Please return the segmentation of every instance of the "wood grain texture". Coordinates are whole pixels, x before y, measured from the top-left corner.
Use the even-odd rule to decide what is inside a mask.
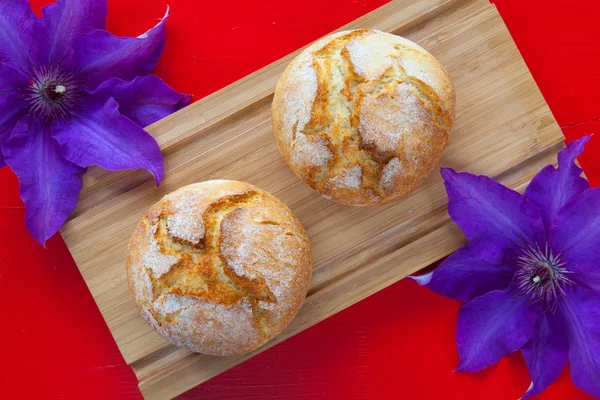
[[[139,379],[141,390],[147,398],[171,398],[252,356],[221,358],[196,354],[168,345],[138,314],[127,289],[124,262],[125,247],[135,225],[149,207],[167,193],[189,183],[216,178],[247,181],[272,193],[288,204],[304,225],[312,241],[314,266],[313,279],[306,302],[297,317],[283,333],[259,351],[271,346],[445,256],[463,244],[465,238],[447,217],[445,192],[437,167],[422,187],[410,197],[396,204],[367,209],[343,206],[326,200],[300,181],[286,166],[279,153],[271,132],[270,105],[276,81],[291,58],[292,54],[147,128],[161,145],[165,161],[165,179],[159,189],[155,188],[149,176],[142,171],[111,173],[96,169],[87,173],[78,208],[61,232],[121,351]],[[522,188],[562,145],[563,136],[495,8],[483,0],[440,0],[436,1],[397,1],[389,4],[340,29],[361,28],[378,29],[402,35],[426,48],[441,61],[453,78],[457,95],[457,120],[447,149],[439,164],[495,177],[515,188]]]

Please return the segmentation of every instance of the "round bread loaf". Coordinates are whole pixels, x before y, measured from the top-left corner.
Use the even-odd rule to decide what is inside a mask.
[[[437,163],[447,143],[455,115],[455,93],[450,77],[439,62],[423,48],[404,38],[383,32],[370,30],[354,30],[334,34],[315,42],[292,61],[278,82],[272,107],[274,133],[284,160],[299,177],[326,197],[347,205],[364,206],[375,206],[398,200],[410,194],[421,184]]]
[[[137,305],[145,319],[169,342],[196,352],[221,356],[247,353],[257,348],[283,330],[299,310],[308,289],[312,269],[310,244],[303,227],[287,206],[271,195],[247,183],[221,180],[214,180],[187,186],[169,194],[153,206],[138,224],[129,243],[126,261],[129,288]]]

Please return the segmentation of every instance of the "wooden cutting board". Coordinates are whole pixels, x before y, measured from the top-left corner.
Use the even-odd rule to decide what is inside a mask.
[[[169,192],[190,183],[217,178],[247,181],[275,194],[297,214],[311,238],[314,262],[313,280],[304,306],[286,331],[254,354],[291,336],[449,254],[463,244],[465,238],[447,216],[445,191],[439,173],[439,165],[491,176],[516,189],[523,189],[537,170],[555,160],[556,153],[562,146],[563,136],[498,13],[486,0],[408,0],[392,2],[342,28],[374,28],[402,35],[420,44],[440,60],[453,78],[457,95],[457,120],[444,156],[425,184],[410,197],[396,204],[367,209],[343,206],[324,199],[297,178],[281,159],[271,131],[270,106],[276,81],[296,52],[146,128],[160,143],[165,161],[165,179],[158,190],[147,172],[139,171],[112,173],[93,168],[86,176],[78,207],[62,230],[62,234],[125,359],[135,370],[144,397],[152,399],[171,398],[253,356],[222,358],[197,354],[174,347],[164,340],[142,319],[128,293],[124,261],[127,242],[136,224],[151,205]]]

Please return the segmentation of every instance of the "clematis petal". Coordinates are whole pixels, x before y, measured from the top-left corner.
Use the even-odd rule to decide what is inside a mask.
[[[90,105],[68,123],[57,122],[53,124],[53,136],[60,144],[62,153],[66,159],[83,167],[97,165],[108,170],[118,170],[144,168],[152,173],[158,185],[162,179],[163,171],[162,158],[159,147],[154,138],[128,118],[121,115],[118,110],[118,105],[114,99],[110,98],[104,105]]]
[[[522,347],[532,337],[536,314],[524,296],[518,297],[507,290],[500,291],[496,290],[475,298],[461,307],[458,317],[457,332],[457,346],[460,358],[460,362],[457,371],[470,372],[478,371],[491,365]]]
[[[426,285],[430,289],[437,293],[463,302],[467,302],[488,292],[507,288],[515,272],[514,268],[508,266],[490,264],[474,256],[467,245],[451,255],[433,271],[422,276],[410,277],[422,285]]]
[[[24,116],[16,125],[9,140],[3,144],[2,149],[8,164],[18,177],[20,184],[20,194],[25,204],[26,210],[25,223],[30,233],[40,244],[44,244],[63,224],[76,205],[81,186],[81,176],[86,170],[66,160],[61,156],[58,144],[50,135],[50,129],[48,125],[29,116]]]
[[[0,168],[6,165],[5,158],[1,150],[2,145],[8,140],[13,129],[16,124],[26,113],[26,105],[21,96],[15,93],[10,93],[0,97]],[[2,77],[3,65],[0,64],[0,88],[2,84]]]
[[[4,0],[0,2],[0,63],[7,63],[16,68],[27,68],[35,58],[36,52],[36,44],[32,37],[32,27],[36,18],[27,0]]]
[[[600,188],[591,188],[578,195],[566,204],[558,213],[553,222],[549,235],[549,242],[554,250],[562,252],[561,258],[568,263],[565,267],[574,273],[569,275],[569,278],[583,285],[594,289],[600,293],[600,228]]]
[[[558,168],[556,169],[550,165],[541,170],[533,179],[525,192],[525,196],[541,210],[545,228],[549,230],[554,219],[559,210],[571,199],[590,187],[586,179],[581,177],[582,170],[575,163],[576,158],[583,150],[585,145],[591,137],[591,134],[571,143],[564,149],[559,152],[558,157]]]
[[[448,210],[451,217],[459,226],[468,238],[471,250],[475,256],[490,263],[497,264],[501,263],[507,255],[507,249],[515,252],[526,245],[545,238],[542,221],[539,210],[531,204],[520,194],[485,176],[479,176],[466,173],[456,173],[453,169],[443,168],[441,172],[444,179],[449,201]]]
[[[116,78],[109,79],[101,84],[91,95],[99,99],[107,99],[112,96],[119,105],[119,112],[141,126],[147,126],[165,117],[189,104],[191,96],[179,93],[173,90],[158,77],[154,75],[150,75],[143,77],[137,77],[132,81],[126,81]]]
[[[533,336],[521,349],[527,365],[532,382],[526,393],[524,394],[523,399],[531,397],[539,394],[555,381],[567,362],[568,356],[568,349],[567,338],[564,331],[565,324],[560,313],[546,313],[538,316],[535,326]]]
[[[40,61],[46,63],[50,61],[57,62],[62,59],[71,52],[74,43],[77,38],[98,29],[104,30],[107,11],[107,0],[56,0],[56,2],[46,6],[42,10],[43,16],[35,21],[33,31],[36,39],[40,44],[39,49]]]
[[[0,145],[2,145],[9,137],[18,120],[26,114],[26,104],[20,96],[14,92],[0,97]]]
[[[167,12],[161,21],[153,28],[136,38],[127,37],[121,38],[104,31],[100,30],[81,36],[74,44],[74,56],[81,68],[81,74],[85,78],[89,89],[94,89],[107,79],[114,77],[126,80],[131,80],[137,76],[148,75],[156,65],[164,44],[165,22],[168,16],[168,8]]]
[[[598,328],[600,324],[600,296],[596,293],[585,288],[574,285],[568,291],[560,306],[569,328],[569,360],[571,372],[571,377],[575,385],[595,397],[600,399],[600,332]]]
[[[0,96],[8,94],[14,94],[24,89],[30,85],[29,80],[22,72],[10,66],[9,64],[0,62]]]

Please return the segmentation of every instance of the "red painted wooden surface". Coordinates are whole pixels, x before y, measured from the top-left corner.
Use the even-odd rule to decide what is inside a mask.
[[[402,281],[183,395],[183,399],[388,399],[403,398],[510,399],[519,397],[530,384],[521,355],[514,355],[479,374],[452,374],[458,358],[454,345],[454,328],[459,304],[406,281]],[[106,398],[129,399],[140,398],[133,373],[124,362],[60,236],[53,237],[45,250],[29,238],[23,225],[24,210],[18,195],[18,181],[6,167],[0,174],[0,399],[79,399]],[[383,0],[305,0],[298,2],[271,0],[256,2],[244,0],[219,1],[171,0],[171,17],[167,25],[167,45],[156,72],[177,89],[201,98],[386,2]],[[595,0],[573,2],[533,0],[496,0],[495,2],[568,140],[590,133],[597,134],[580,160],[591,182],[600,184],[600,23],[600,9]],[[138,35],[163,15],[167,0],[113,0],[109,2],[108,30],[120,35]],[[571,385],[567,370],[540,399],[583,399],[590,398]],[[37,10],[49,0],[34,0]]]

